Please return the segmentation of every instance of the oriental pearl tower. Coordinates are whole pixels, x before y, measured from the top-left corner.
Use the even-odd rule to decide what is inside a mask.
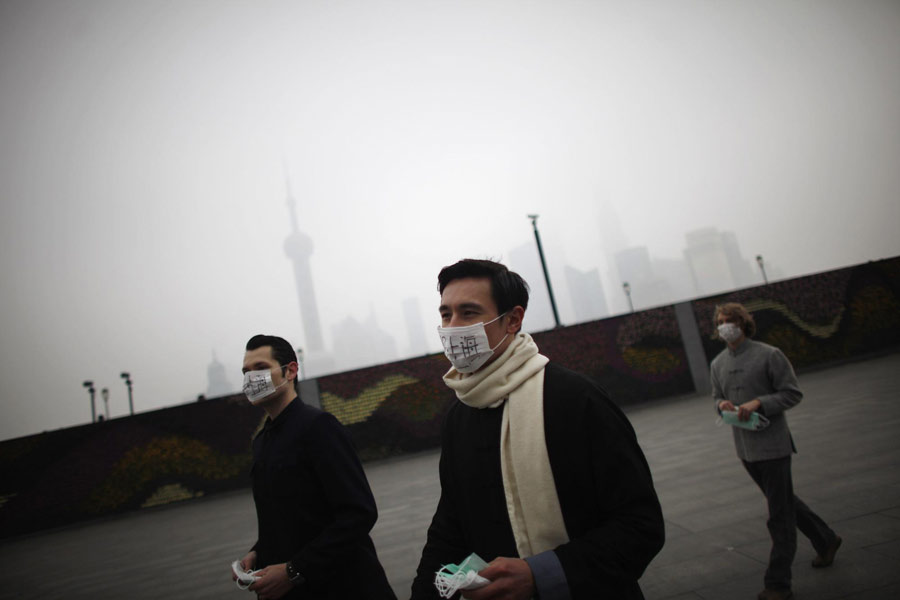
[[[299,230],[297,219],[296,204],[292,193],[289,179],[286,176],[287,202],[290,213],[292,232],[285,241],[284,247],[286,255],[290,258],[293,263],[302,323],[305,335],[306,350],[311,354],[321,354],[325,350],[320,325],[319,315],[313,287],[310,265],[310,258],[313,253],[313,244],[311,238]]]

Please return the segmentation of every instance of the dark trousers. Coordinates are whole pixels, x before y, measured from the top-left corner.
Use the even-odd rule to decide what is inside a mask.
[[[773,545],[770,553],[769,564],[765,574],[765,587],[771,589],[789,589],[791,585],[791,567],[796,550],[797,528],[809,539],[818,554],[824,554],[836,535],[834,531],[800,499],[794,495],[791,472],[791,456],[779,459],[753,462],[742,461],[745,468],[763,492],[767,500],[769,513],[767,525]]]

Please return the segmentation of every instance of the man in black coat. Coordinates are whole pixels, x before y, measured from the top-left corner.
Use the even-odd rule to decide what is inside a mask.
[[[281,337],[256,335],[247,344],[243,365],[245,393],[250,401],[264,409],[268,417],[253,441],[252,486],[258,521],[258,540],[240,562],[243,570],[256,570],[259,579],[249,587],[262,600],[283,598],[338,599],[395,599],[369,534],[377,519],[376,505],[364,472],[348,433],[333,415],[302,403],[295,388],[298,366],[292,346]]]
[[[547,361],[528,334],[520,332],[529,295],[526,282],[498,262],[466,259],[443,269],[439,275],[441,338],[445,353],[453,366],[443,379],[458,395],[443,424],[440,468],[441,494],[412,588],[413,600],[439,597],[433,582],[437,571],[447,564],[458,564],[474,552],[490,564],[478,573],[491,582],[482,588],[465,590],[466,599],[591,598],[642,599],[637,580],[664,543],[664,523],[649,469],[628,419],[592,380]]]

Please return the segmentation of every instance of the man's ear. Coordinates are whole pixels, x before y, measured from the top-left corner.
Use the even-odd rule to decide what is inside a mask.
[[[292,361],[286,365],[285,379],[292,380],[296,381],[298,373],[299,366],[296,361]]]
[[[524,308],[517,305],[508,311],[508,323],[506,329],[506,334],[514,334],[521,330],[525,312]]]

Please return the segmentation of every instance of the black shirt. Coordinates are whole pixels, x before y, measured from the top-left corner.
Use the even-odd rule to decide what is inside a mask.
[[[349,434],[333,415],[307,405],[297,397],[273,420],[268,420],[253,442],[252,485],[258,520],[257,568],[290,561],[307,580],[291,597],[316,598],[395,598],[378,558],[369,533],[377,518],[375,501]]]

